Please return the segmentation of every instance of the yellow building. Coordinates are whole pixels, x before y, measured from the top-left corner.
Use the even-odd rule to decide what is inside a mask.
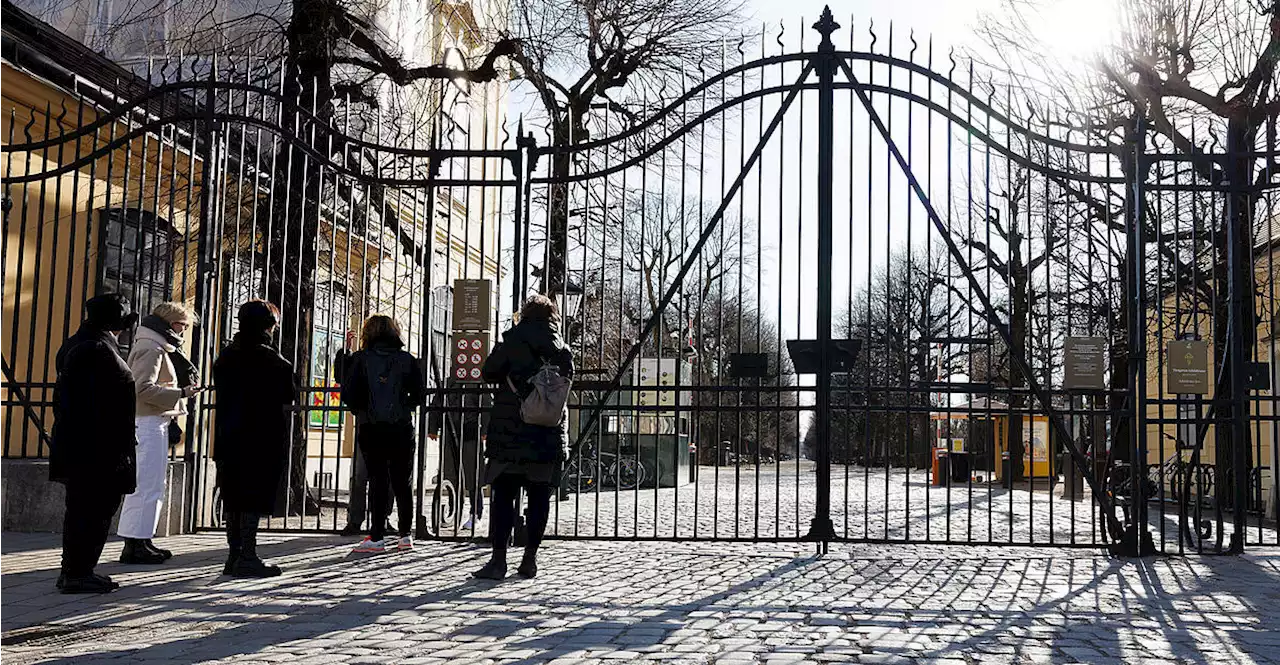
[[[1251,390],[1250,455],[1252,462],[1250,496],[1251,509],[1266,509],[1269,501],[1274,502],[1274,473],[1280,434],[1274,419],[1277,412],[1277,398],[1280,394],[1280,335],[1274,326],[1280,305],[1280,216],[1275,216],[1258,231],[1255,246],[1255,310],[1259,317],[1255,355],[1248,360],[1264,364],[1270,371],[1270,389]],[[1167,391],[1168,344],[1180,335],[1194,335],[1203,340],[1213,340],[1213,331],[1209,305],[1202,300],[1184,292],[1165,298],[1149,320],[1147,390],[1148,406],[1145,413],[1149,421],[1147,428],[1148,464],[1175,463],[1179,457],[1185,462],[1191,459],[1192,451],[1184,445],[1195,438],[1192,427],[1173,422],[1179,415],[1178,396]],[[1202,464],[1214,464],[1216,455],[1215,426],[1209,424],[1201,454]],[[1182,417],[1196,416],[1184,406]],[[1216,352],[1210,347],[1209,359],[1215,358]],[[1207,406],[1203,406],[1201,416],[1207,415]],[[1273,502],[1269,513],[1274,517],[1275,509]]]
[[[206,304],[199,348],[187,350],[205,371],[232,332],[234,309],[247,298],[267,296],[268,270],[285,270],[297,263],[270,258],[273,197],[295,195],[265,168],[272,135],[246,123],[224,120],[214,138],[187,118],[201,116],[198,90],[156,97],[151,83],[7,3],[3,23],[2,104],[0,174],[4,179],[3,326],[0,343],[4,364],[3,450],[6,462],[46,458],[56,350],[80,323],[82,302],[98,292],[124,292],[142,312],[167,299],[196,303],[203,286]],[[499,188],[423,186],[404,173],[408,185],[386,188],[381,214],[359,214],[371,190],[360,183],[322,177],[315,245],[315,302],[299,313],[312,339],[296,360],[310,384],[300,403],[320,408],[308,412],[307,486],[322,497],[347,488],[353,447],[350,425],[334,407],[332,357],[346,335],[371,313],[389,313],[402,321],[410,350],[427,352],[442,370],[448,332],[449,284],[458,277],[500,280],[498,237],[503,204]],[[497,148],[506,86],[461,87],[436,81],[433,108],[462,130],[470,148]],[[470,159],[460,166],[480,178],[498,173],[499,159]],[[207,441],[213,412],[206,402],[192,419],[196,435]],[[430,41],[440,49],[451,48],[468,32],[455,26]],[[175,468],[188,451],[209,450],[183,446],[174,449]],[[206,171],[217,177],[206,194],[201,177]],[[23,522],[6,514],[6,529]],[[462,15],[450,9],[446,24]]]

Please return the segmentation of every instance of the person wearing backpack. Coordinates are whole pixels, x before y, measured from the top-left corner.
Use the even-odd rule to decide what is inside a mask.
[[[394,492],[398,515],[398,541],[393,544],[398,549],[412,549],[413,506],[411,481],[414,452],[413,412],[424,404],[426,393],[425,379],[419,361],[405,350],[398,322],[386,315],[373,315],[365,321],[362,332],[362,348],[347,360],[340,396],[356,417],[356,440],[369,472],[373,511],[371,532],[353,551],[361,553],[377,553],[386,550],[386,527],[390,502],[388,491]]]
[[[474,576],[478,578],[500,580],[507,576],[507,546],[517,518],[520,490],[528,496],[527,541],[518,574],[528,579],[537,576],[536,556],[550,515],[550,497],[561,481],[564,461],[568,459],[567,406],[569,389],[574,370],[572,353],[559,335],[559,313],[554,301],[543,295],[533,295],[522,307],[518,324],[506,331],[487,359],[482,370],[484,381],[497,386],[487,429],[485,483],[492,486],[490,535],[492,543],[492,557]]]

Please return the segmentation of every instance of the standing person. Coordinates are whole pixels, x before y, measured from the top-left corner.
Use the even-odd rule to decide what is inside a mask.
[[[534,295],[522,307],[519,323],[505,333],[486,361],[482,370],[484,381],[497,385],[487,432],[485,481],[492,486],[491,523],[492,556],[489,562],[475,573],[475,577],[500,580],[506,576],[508,542],[515,524],[521,489],[528,495],[527,542],[518,574],[528,579],[537,575],[536,556],[550,515],[550,496],[560,483],[563,465],[568,456],[567,407],[555,427],[527,424],[521,415],[522,403],[534,389],[529,382],[547,365],[555,366],[560,376],[570,380],[574,371],[572,354],[559,335],[559,314],[554,301],[543,295]]]
[[[357,439],[355,452],[352,457],[352,475],[349,486],[349,498],[347,510],[347,521],[340,534],[346,536],[353,536],[364,532],[362,527],[367,510],[367,500],[370,477],[367,464],[363,454],[359,451]],[[355,331],[348,331],[345,338],[345,348],[339,350],[333,361],[333,373],[336,383],[340,386],[345,378],[347,365],[355,345],[356,335]],[[384,514],[390,515],[392,495],[388,494]],[[384,529],[391,530],[389,523]]]
[[[169,445],[176,443],[172,434],[181,435],[180,430],[174,431],[177,418],[186,415],[186,401],[200,392],[194,367],[181,353],[182,335],[196,319],[185,303],[168,302],[158,305],[153,313],[143,318],[135,335],[128,362],[135,381],[136,400],[137,458],[136,490],[125,498],[116,534],[125,539],[120,562],[127,564],[158,564],[170,559],[173,554],[153,544],[165,491]]]
[[[109,533],[111,519],[125,495],[134,491],[136,480],[136,435],[134,425],[135,394],[133,378],[117,347],[117,335],[135,324],[138,316],[130,313],[128,300],[115,293],[91,298],[85,305],[86,319],[76,333],[66,340],[56,355],[57,375],[54,392],[54,418],[50,450],[50,480],[65,485],[65,506],[61,570],[56,587],[66,594],[111,592],[120,586],[107,576],[93,573]]]
[[[357,443],[365,459],[370,476],[373,509],[371,533],[354,550],[362,553],[383,552],[386,546],[386,525],[390,491],[394,492],[398,515],[398,549],[412,549],[413,505],[411,480],[414,454],[414,431],[412,418],[414,411],[425,402],[425,382],[419,361],[405,350],[398,322],[384,314],[367,318],[362,331],[362,348],[348,360],[342,387],[342,399],[357,417]]]
[[[282,574],[278,566],[265,564],[257,555],[256,542],[260,515],[271,513],[276,503],[277,490],[289,459],[291,415],[288,410],[299,394],[292,365],[278,353],[273,339],[279,320],[279,309],[272,303],[253,299],[241,306],[238,313],[239,331],[214,363],[214,384],[216,399],[214,458],[217,465],[217,481],[222,493],[229,551],[223,573],[238,577],[270,577]]]
[[[483,486],[484,482],[482,464],[484,440],[483,432],[487,426],[489,410],[493,402],[489,395],[474,395],[464,393],[458,396],[463,407],[460,414],[449,410],[447,393],[443,391],[436,393],[432,400],[433,409],[429,419],[429,434],[431,445],[439,450],[442,467],[441,481],[447,478],[453,480],[456,487],[465,487],[470,506],[467,519],[459,526],[458,531],[470,531],[483,516],[484,508]],[[449,450],[439,448],[442,435],[448,441]],[[456,383],[450,382],[451,387],[459,387]]]

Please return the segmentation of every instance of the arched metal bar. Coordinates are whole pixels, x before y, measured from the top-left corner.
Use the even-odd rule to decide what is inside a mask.
[[[420,186],[425,183],[446,186],[515,186],[518,182],[513,179],[481,179],[477,178],[445,179],[429,177],[411,178],[375,177],[355,171],[285,132],[278,124],[265,119],[226,113],[208,114],[194,112],[178,115],[168,119],[158,119],[137,126],[132,130],[103,145],[99,150],[54,169],[3,178],[6,185],[41,181],[81,169],[144,136],[171,124],[208,118],[225,123],[233,122],[265,129],[289,144],[299,149],[325,167],[364,183],[398,187]],[[444,149],[435,151],[425,151],[425,156],[437,159],[461,157],[513,158],[517,151],[511,150],[482,151]]]
[[[1019,154],[961,115],[937,102],[919,94],[880,84],[867,84],[842,81],[833,84],[836,90],[861,90],[899,98],[921,105],[950,120],[1020,166],[1051,177],[1098,184],[1124,184],[1124,178],[1065,171],[1048,167],[1027,156]],[[546,184],[565,181],[578,182],[611,175],[635,166],[656,154],[717,115],[758,98],[785,93],[796,87],[804,91],[818,91],[819,83],[814,82],[795,85],[781,85],[754,90],[709,108],[675,131],[664,134],[662,139],[628,160],[611,165],[605,169],[575,173],[566,178],[542,176],[532,178],[533,184]],[[544,148],[541,154],[553,154],[555,149]],[[1069,145],[1058,140],[1061,145]]]
[[[507,157],[515,153],[514,149],[418,149],[367,141],[350,135],[336,128],[312,111],[300,105],[274,90],[257,85],[233,81],[182,81],[158,86],[139,97],[102,114],[93,122],[54,138],[0,146],[0,152],[26,152],[53,147],[86,137],[114,122],[119,122],[134,111],[143,110],[148,103],[169,94],[190,91],[238,92],[253,93],[281,104],[281,117],[295,114],[304,122],[313,123],[318,142],[333,136],[347,146],[399,156],[423,158],[480,157],[488,158]],[[154,120],[162,124],[174,123],[195,118],[202,120],[207,116],[197,106],[181,113],[156,116]],[[253,123],[254,117],[223,113],[233,122]],[[154,126],[154,122],[149,122],[146,126]]]
[[[456,151],[447,155],[435,150],[409,148],[372,142],[349,136],[330,126],[311,110],[304,108],[275,90],[252,84],[232,81],[210,81],[192,80],[159,85],[145,94],[98,117],[94,122],[55,138],[10,145],[0,146],[0,152],[19,152],[43,149],[84,137],[164,96],[189,91],[234,91],[256,94],[279,103],[285,113],[295,113],[304,120],[315,122],[317,133],[338,135],[348,145],[389,154],[426,158],[481,157],[507,157],[506,152],[480,149]],[[955,82],[948,76],[923,65],[891,56],[872,52],[844,51],[835,54],[845,61],[867,61],[901,69],[922,76],[948,89],[955,95],[1028,140],[1063,149],[1092,154],[1112,154],[1113,147],[1070,142],[1044,135],[1025,127]],[[729,68],[691,88],[655,114],[617,134],[577,144],[573,146],[546,146],[532,149],[535,156],[552,155],[564,152],[577,153],[629,140],[649,129],[710,88],[738,75],[785,63],[811,60],[815,53],[804,52],[765,57]],[[702,121],[701,117],[681,127],[675,135],[682,135]],[[848,82],[838,82],[837,87],[848,90]],[[178,117],[162,117],[161,121],[174,121]],[[906,94],[896,90],[885,90],[894,94]]]

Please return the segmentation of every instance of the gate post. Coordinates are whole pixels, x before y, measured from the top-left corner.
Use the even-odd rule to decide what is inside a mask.
[[[1127,349],[1130,360],[1130,376],[1126,377],[1127,387],[1131,396],[1128,413],[1122,413],[1120,417],[1128,417],[1131,442],[1129,454],[1131,504],[1130,521],[1125,527],[1122,541],[1118,543],[1115,552],[1122,556],[1140,557],[1155,554],[1155,548],[1148,525],[1148,508],[1146,495],[1147,433],[1145,424],[1147,365],[1146,350],[1145,269],[1143,238],[1146,218],[1145,183],[1151,162],[1145,151],[1145,129],[1139,117],[1126,130],[1130,167],[1124,170],[1126,177],[1126,250],[1128,257],[1129,274],[1125,277],[1127,292],[1124,296],[1129,300]]]
[[[215,115],[218,69],[216,57],[209,71],[205,88],[203,116],[199,121],[203,141],[200,149],[201,167],[199,204],[200,208],[200,227],[197,239],[197,251],[195,308],[201,321],[191,332],[191,353],[198,361],[204,360],[200,371],[207,377],[211,376],[212,359],[216,351],[216,337],[211,333],[217,319],[211,310],[212,294],[216,292],[218,237],[215,233],[216,209],[220,204],[215,182],[222,169],[215,168],[213,162],[219,159],[217,121]],[[185,444],[187,493],[186,500],[189,510],[184,520],[184,531],[193,533],[200,522],[204,506],[202,481],[205,475],[209,442],[200,434],[207,433],[207,417],[200,405],[196,405],[189,409],[186,419]],[[193,401],[202,402],[207,398],[201,397]]]
[[[1255,328],[1253,254],[1252,233],[1245,180],[1249,176],[1241,154],[1249,148],[1241,143],[1239,134],[1229,128],[1224,168],[1227,178],[1227,199],[1225,209],[1229,311],[1229,331],[1225,361],[1229,381],[1232,442],[1231,459],[1232,463],[1231,512],[1233,530],[1227,552],[1235,554],[1243,554],[1246,538],[1249,483],[1248,454],[1251,437],[1248,420],[1251,409],[1250,390],[1246,381],[1247,363],[1252,354],[1254,345],[1252,332]],[[1219,505],[1224,497],[1218,496]]]
[[[818,221],[817,294],[817,326],[819,355],[814,425],[817,429],[817,485],[816,510],[806,539],[820,542],[824,551],[827,543],[836,537],[831,515],[830,419],[831,381],[833,217],[834,107],[834,76],[838,65],[832,35],[839,27],[828,5],[813,28],[823,37],[814,57],[814,67],[819,80],[818,119],[817,212]]]

